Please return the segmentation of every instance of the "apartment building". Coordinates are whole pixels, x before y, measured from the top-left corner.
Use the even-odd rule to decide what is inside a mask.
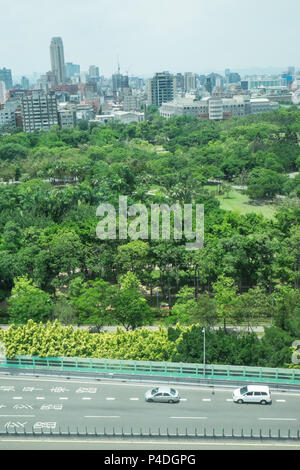
[[[4,104],[0,104],[0,128],[3,127],[16,127],[16,112],[19,107],[19,103],[17,99],[13,98],[9,98]]]
[[[31,95],[24,95],[21,99],[21,109],[22,123],[24,132],[45,131],[49,130],[52,127],[59,124],[58,117],[57,101],[54,93],[45,93],[38,91],[33,91]]]
[[[162,72],[160,73],[156,73],[154,77],[148,81],[147,88],[148,101],[147,99],[148,105],[162,106],[162,102],[163,103],[172,101],[175,97],[176,93],[176,77],[172,75],[168,72]]]

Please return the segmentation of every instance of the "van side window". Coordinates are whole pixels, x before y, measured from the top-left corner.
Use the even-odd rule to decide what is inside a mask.
[[[261,396],[261,392],[254,392],[254,395],[257,396]]]
[[[249,392],[245,395],[249,396],[253,396],[253,392]]]
[[[261,392],[261,395],[267,396],[267,393],[265,392]]]

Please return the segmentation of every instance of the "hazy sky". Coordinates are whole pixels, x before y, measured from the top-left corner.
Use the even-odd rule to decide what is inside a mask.
[[[226,68],[234,70],[255,67],[286,67],[292,65],[300,68],[300,33],[299,28],[300,0],[264,0],[15,0],[11,2],[0,0],[1,23],[0,28],[0,67],[12,68],[13,75],[28,75],[34,72],[45,72],[51,69],[49,47],[52,36],[61,36],[64,43],[65,61],[79,63],[83,72],[92,64],[99,66],[101,75],[109,76],[116,71],[119,56],[121,72],[128,71],[130,75],[149,76],[158,71],[182,72],[189,71],[200,73],[222,71]]]

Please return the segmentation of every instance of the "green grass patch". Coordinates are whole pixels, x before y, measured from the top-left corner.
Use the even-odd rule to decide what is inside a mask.
[[[258,201],[255,203],[251,202],[249,197],[240,190],[233,189],[226,195],[218,195],[218,191],[216,186],[206,186],[205,188],[214,193],[220,202],[221,209],[233,211],[237,212],[243,215],[249,213],[254,213],[263,215],[266,218],[270,219],[274,218],[277,207],[276,205],[264,202],[265,201]]]

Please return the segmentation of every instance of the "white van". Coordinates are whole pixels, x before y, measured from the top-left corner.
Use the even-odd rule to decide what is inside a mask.
[[[271,393],[268,386],[256,385],[248,385],[234,390],[232,396],[234,402],[239,404],[246,403],[259,403],[263,405],[270,404],[272,403]]]

